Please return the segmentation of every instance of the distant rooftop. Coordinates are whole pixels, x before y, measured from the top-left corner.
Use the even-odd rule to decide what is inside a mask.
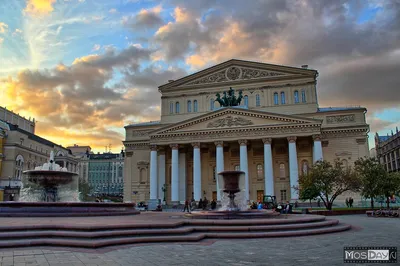
[[[358,109],[365,109],[364,107],[358,106],[353,106],[351,107],[330,107],[318,108],[318,112],[322,112],[337,111],[355,110]]]
[[[160,121],[148,121],[150,122],[146,122],[134,123],[130,124],[126,127],[142,126],[147,125],[153,125],[160,124]]]

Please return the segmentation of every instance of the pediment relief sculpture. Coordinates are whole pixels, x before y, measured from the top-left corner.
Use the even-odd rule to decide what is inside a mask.
[[[236,66],[232,66],[225,69],[201,78],[197,79],[184,85],[195,85],[212,83],[227,82],[229,81],[244,80],[263,78],[287,75],[284,73],[273,71],[260,69],[248,68]]]
[[[240,126],[253,125],[253,123],[251,120],[245,119],[241,117],[228,116],[223,118],[212,121],[213,122],[208,123],[207,128],[229,127],[236,126]]]

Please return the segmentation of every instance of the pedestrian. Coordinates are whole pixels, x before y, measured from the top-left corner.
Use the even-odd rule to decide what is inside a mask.
[[[345,202],[347,207],[349,207],[349,199],[347,198],[346,197]]]
[[[185,203],[183,211],[184,213],[186,209],[188,213],[190,212],[189,205],[189,201],[187,200],[185,200]]]

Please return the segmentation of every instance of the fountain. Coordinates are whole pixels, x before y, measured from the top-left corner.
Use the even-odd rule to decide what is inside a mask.
[[[63,168],[59,165],[55,163],[53,150],[52,152],[51,150],[49,162],[35,168],[34,170],[28,170],[23,172],[23,187],[21,190],[21,195],[20,200],[23,202],[33,202],[37,201],[46,202],[61,202],[60,195],[67,194],[61,200],[65,202],[79,202],[78,181],[78,174],[67,170],[67,168]]]
[[[244,187],[245,177],[244,178],[245,172],[241,171],[223,171],[218,174],[218,182],[223,189],[222,191],[226,194],[221,197],[221,201],[222,205],[220,209],[216,211],[195,211],[189,214],[184,215],[189,218],[202,219],[242,219],[265,218],[274,218],[279,216],[279,213],[275,212],[271,210],[247,210],[247,201],[246,197],[242,196],[240,200],[245,202],[241,202],[237,200],[237,194],[240,193],[244,194],[241,187]],[[224,200],[224,198],[228,198],[228,200]]]
[[[51,151],[49,161],[41,166],[35,167],[35,170],[28,170],[23,172],[23,176],[20,200],[19,202],[0,202],[0,217],[35,217],[72,216],[99,216],[122,215],[131,215],[141,213],[135,209],[135,204],[131,203],[110,203],[80,202],[79,197],[79,178],[77,173],[71,172],[55,163],[53,150]]]

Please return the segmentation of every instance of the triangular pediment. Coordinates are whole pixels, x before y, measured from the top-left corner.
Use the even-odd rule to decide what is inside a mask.
[[[317,71],[308,69],[299,68],[247,61],[233,59],[217,65],[216,65],[193,74],[171,82],[159,87],[161,91],[171,88],[181,88],[212,85],[221,85],[232,84],[251,81],[258,81],[273,80],[282,78],[313,77],[316,75]]]
[[[192,131],[213,130],[239,128],[248,127],[271,126],[289,125],[310,124],[321,124],[322,121],[314,119],[300,117],[288,115],[284,115],[273,113],[243,109],[244,108],[227,107],[229,108],[222,108],[216,111],[187,120],[159,129],[152,133],[152,135],[171,133],[175,133]]]

